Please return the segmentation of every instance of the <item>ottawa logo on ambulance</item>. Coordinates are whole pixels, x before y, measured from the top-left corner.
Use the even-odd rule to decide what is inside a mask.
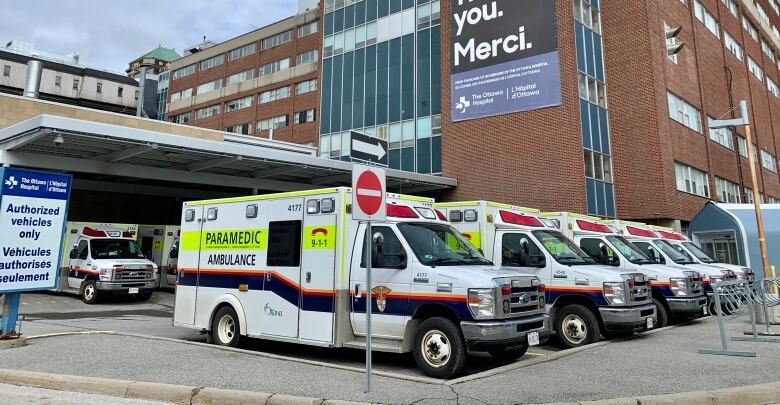
[[[379,286],[372,288],[371,293],[372,291],[372,296],[375,296],[377,307],[380,312],[384,312],[386,308],[387,298],[387,294],[389,294],[392,290],[385,286]]]

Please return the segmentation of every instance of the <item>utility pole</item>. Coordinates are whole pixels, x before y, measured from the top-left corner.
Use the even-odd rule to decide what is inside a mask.
[[[763,274],[765,279],[771,277],[768,259],[762,212],[761,211],[761,203],[755,163],[754,151],[746,101],[740,101],[741,118],[728,120],[716,120],[708,119],[708,125],[710,129],[715,129],[727,127],[731,127],[744,126],[752,184],[753,199],[757,224],[757,229],[762,261]]]

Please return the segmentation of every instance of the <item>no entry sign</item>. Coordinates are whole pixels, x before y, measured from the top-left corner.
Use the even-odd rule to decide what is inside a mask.
[[[353,203],[352,211],[353,219],[367,221],[382,221],[386,220],[385,204],[386,182],[385,169],[359,165],[354,165],[352,186],[353,190]]]

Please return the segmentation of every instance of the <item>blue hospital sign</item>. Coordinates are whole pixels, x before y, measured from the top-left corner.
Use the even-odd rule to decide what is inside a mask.
[[[556,19],[556,0],[451,0],[451,114],[453,122],[561,105],[561,88]]]
[[[67,207],[72,181],[72,176],[68,175],[7,168],[0,168],[0,176],[2,183],[0,190],[0,250],[0,294],[20,291],[56,289],[62,239]]]

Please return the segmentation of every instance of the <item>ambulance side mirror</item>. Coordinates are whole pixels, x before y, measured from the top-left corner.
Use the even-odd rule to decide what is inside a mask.
[[[78,245],[76,244],[74,244],[69,254],[69,258],[72,259],[76,259],[78,255]]]

